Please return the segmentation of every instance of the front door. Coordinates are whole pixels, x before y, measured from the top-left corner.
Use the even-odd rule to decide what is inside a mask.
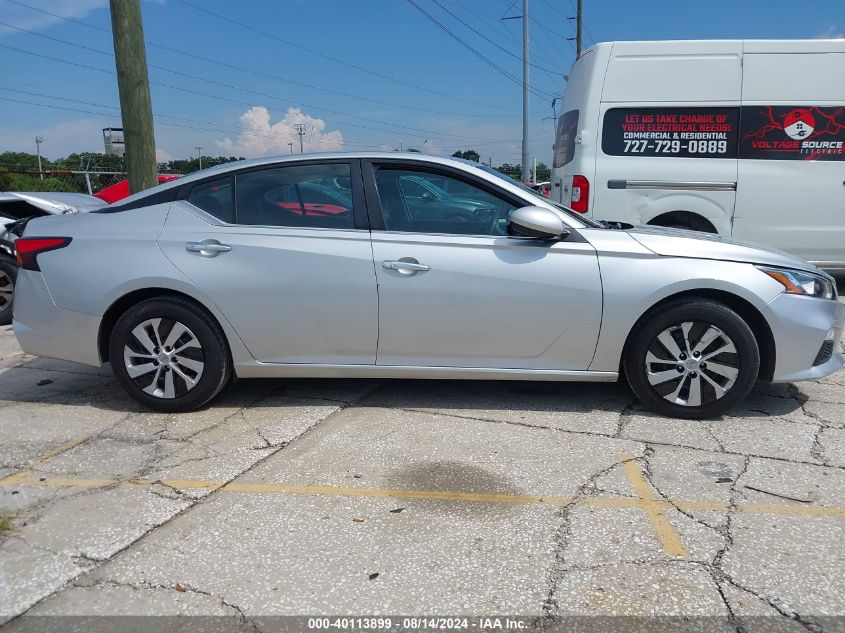
[[[600,326],[602,303],[601,286],[596,251],[575,233],[566,241],[544,242],[507,236],[507,216],[519,203],[497,194],[482,183],[475,184],[452,174],[386,164],[374,166],[374,178],[386,231],[373,231],[373,251],[379,287],[379,336],[377,365],[411,366],[586,370],[592,359]],[[445,179],[461,179],[445,189],[463,192],[450,208],[449,201],[443,199],[425,215],[413,213],[402,187],[411,177],[441,182]]]
[[[158,242],[165,255],[220,309],[257,360],[274,363],[375,364],[378,298],[357,162],[326,162],[255,169],[197,183],[171,209]],[[351,190],[339,185],[353,183]]]

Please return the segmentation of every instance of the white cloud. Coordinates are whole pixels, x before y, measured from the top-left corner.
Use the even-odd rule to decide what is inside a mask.
[[[17,5],[3,2],[0,7],[0,21],[30,30],[38,30],[62,21],[60,17],[55,17]],[[93,11],[108,8],[108,0],[63,0],[59,2],[52,0],[29,0],[28,4],[65,18],[77,19],[84,17]],[[0,34],[12,33],[17,31],[0,26]]]
[[[816,39],[840,39],[845,38],[845,33],[839,30],[837,26],[833,24],[829,24],[827,28],[822,32],[815,36]]]
[[[276,123],[272,123],[269,111],[264,107],[254,106],[241,115],[240,120],[243,129],[234,140],[227,137],[215,143],[223,154],[242,156],[249,158],[288,153],[290,150],[289,143],[294,143],[294,152],[299,149],[299,137],[292,127],[300,122],[306,126],[306,132],[302,140],[304,151],[309,152],[342,150],[344,143],[342,133],[336,130],[327,133],[325,121],[303,114],[299,108],[289,108],[284,117]]]
[[[156,161],[160,163],[163,162],[169,162],[174,160],[174,156],[165,150],[160,148],[156,148],[155,155],[156,153]]]

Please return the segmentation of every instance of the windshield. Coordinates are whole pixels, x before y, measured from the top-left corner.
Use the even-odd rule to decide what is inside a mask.
[[[490,174],[495,176],[519,188],[524,192],[539,200],[546,205],[551,205],[577,220],[590,227],[595,228],[606,228],[602,224],[584,216],[559,203],[553,201],[522,183],[486,165],[476,164],[475,166]]]

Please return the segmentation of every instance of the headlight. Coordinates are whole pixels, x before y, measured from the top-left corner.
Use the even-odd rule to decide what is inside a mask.
[[[782,285],[786,294],[800,295],[828,299],[837,299],[836,290],[834,282],[824,276],[803,271],[758,266],[759,270],[771,277]]]

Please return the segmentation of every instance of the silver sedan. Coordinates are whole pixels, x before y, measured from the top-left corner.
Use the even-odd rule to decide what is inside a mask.
[[[92,213],[34,219],[16,244],[20,270],[14,307],[14,330],[25,352],[98,366],[109,361],[121,385],[135,400],[162,412],[194,409],[209,401],[235,377],[345,377],[616,381],[623,374],[640,400],[653,410],[677,417],[700,418],[723,414],[747,396],[757,379],[781,382],[821,378],[844,366],[838,347],[845,312],[830,276],[789,255],[711,235],[676,230],[598,223],[561,207],[500,174],[476,164],[416,154],[360,153],[295,156],[230,163],[155,187]]]

